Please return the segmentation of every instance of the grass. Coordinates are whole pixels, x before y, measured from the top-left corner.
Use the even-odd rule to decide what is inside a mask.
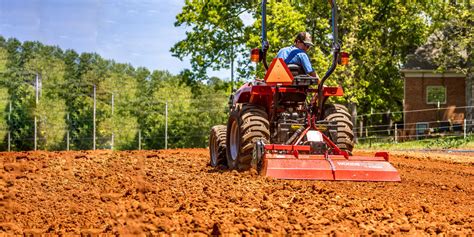
[[[417,140],[401,142],[396,143],[392,141],[381,142],[377,142],[366,140],[357,144],[355,148],[362,149],[385,149],[398,150],[421,149],[474,149],[474,135],[470,135],[465,139],[461,136],[450,136]]]

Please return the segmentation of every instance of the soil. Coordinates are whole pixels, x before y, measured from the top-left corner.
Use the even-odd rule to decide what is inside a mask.
[[[474,164],[470,156],[450,154],[447,159],[436,155],[432,159],[428,153],[417,154],[398,152],[391,156],[391,162],[400,172],[402,179],[401,183],[367,182],[292,181],[271,179],[257,175],[255,171],[240,172],[215,169],[208,166],[209,155],[207,149],[179,149],[162,151],[122,151],[20,152],[0,153],[0,233],[32,235],[45,233],[97,235],[104,232],[112,234],[174,234],[192,233],[213,234],[338,234],[342,233],[361,234],[474,234]]]

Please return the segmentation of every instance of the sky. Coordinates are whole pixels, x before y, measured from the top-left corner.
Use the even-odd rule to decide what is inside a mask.
[[[47,45],[56,45],[64,50],[73,48],[77,53],[88,52],[95,52],[107,59],[111,59],[121,63],[131,63],[134,67],[142,66],[152,70],[167,70],[175,75],[185,68],[191,68],[188,60],[181,61],[170,54],[170,48],[177,42],[185,38],[186,27],[174,27],[175,17],[184,5],[184,0],[0,0],[0,35],[6,38],[14,37],[21,41],[39,41]],[[209,76],[218,76],[222,78],[228,78],[230,74],[227,70],[218,72],[209,72]]]

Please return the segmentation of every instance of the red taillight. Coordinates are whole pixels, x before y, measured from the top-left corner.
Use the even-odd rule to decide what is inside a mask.
[[[340,55],[340,64],[343,65],[348,65],[349,63],[349,53],[345,52],[341,52]]]
[[[260,60],[260,50],[257,48],[255,48],[251,50],[251,61],[254,62],[259,62]]]

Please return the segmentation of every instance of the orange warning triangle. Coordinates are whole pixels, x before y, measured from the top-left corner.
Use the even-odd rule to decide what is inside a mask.
[[[281,58],[274,58],[265,76],[265,82],[268,84],[280,84],[285,85],[292,84],[293,80],[293,76],[288,68],[284,62]]]

